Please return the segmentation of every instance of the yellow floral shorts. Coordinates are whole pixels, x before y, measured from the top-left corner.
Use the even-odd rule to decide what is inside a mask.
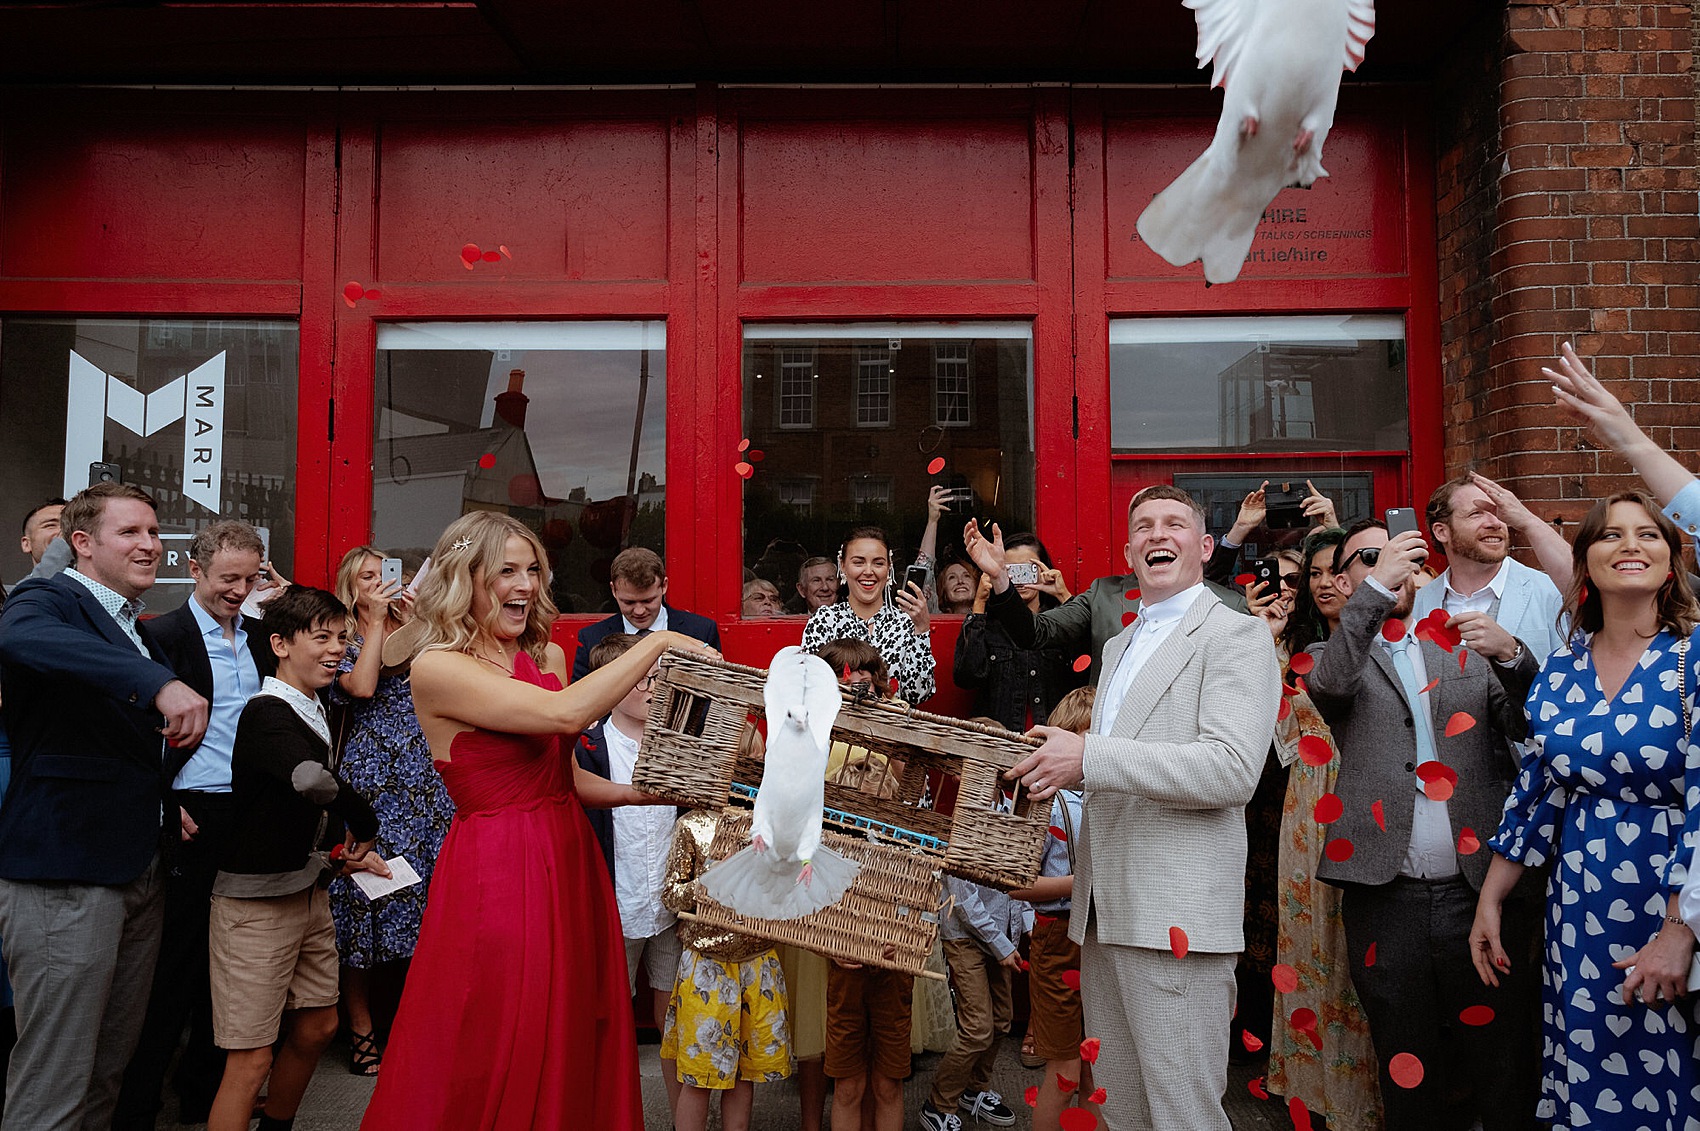
[[[681,956],[678,975],[666,1016],[660,1056],[675,1060],[680,1083],[710,1090],[730,1089],[740,1079],[755,1082],[770,1082],[788,1078],[795,1067],[790,1044],[785,980],[774,950],[741,962],[724,962],[703,956],[686,947]]]

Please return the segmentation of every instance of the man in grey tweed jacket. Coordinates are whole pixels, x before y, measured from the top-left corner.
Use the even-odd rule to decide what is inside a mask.
[[[1085,787],[1070,936],[1082,945],[1082,991],[1087,1035],[1102,1041],[1096,1077],[1109,1083],[1104,1123],[1113,1131],[1184,1128],[1194,1131],[1230,1131],[1222,1100],[1227,1084],[1227,1037],[1234,1008],[1236,956],[1241,949],[1246,851],[1244,807],[1254,791],[1270,744],[1281,694],[1279,667],[1266,623],[1230,610],[1204,586],[1202,571],[1213,547],[1199,506],[1182,490],[1162,484],[1139,492],[1130,503],[1128,552],[1142,591],[1142,615],[1106,644],[1092,727],[1084,738],[1053,727],[1034,728],[1046,744],[1011,771],[1042,801],[1060,788]],[[995,581],[987,611],[1005,621],[1029,614],[1007,584],[997,530],[989,543],[972,523],[964,533],[971,555]]]

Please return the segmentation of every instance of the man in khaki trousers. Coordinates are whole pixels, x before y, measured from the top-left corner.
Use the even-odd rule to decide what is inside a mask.
[[[1241,949],[1246,851],[1244,807],[1253,794],[1272,738],[1281,692],[1279,666],[1265,622],[1230,610],[1203,584],[1203,566],[1214,547],[1198,504],[1180,489],[1160,484],[1137,493],[1130,504],[1128,554],[1141,588],[1142,614],[1105,646],[1092,726],[1085,738],[1048,726],[1033,729],[1045,745],[1010,771],[1041,801],[1062,787],[1085,789],[1069,936],[1082,945],[1082,989],[1086,1035],[1102,1042],[1096,1078],[1108,1082],[1104,1124],[1113,1131],[1183,1128],[1193,1131],[1231,1131],[1222,1103],[1227,1083],[1228,1034],[1235,1005],[1235,962]],[[964,533],[970,553],[995,582],[988,609],[1021,648],[1032,635],[1031,616],[1007,582],[998,530],[988,542],[972,523]]]

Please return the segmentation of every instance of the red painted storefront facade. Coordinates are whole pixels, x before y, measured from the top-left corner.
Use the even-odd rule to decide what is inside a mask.
[[[666,366],[665,540],[673,603],[717,617],[732,658],[757,662],[800,635],[801,621],[743,622],[738,615],[745,483],[732,471],[744,425],[746,329],[776,323],[1019,323],[1030,327],[1031,419],[1036,525],[1076,589],[1121,566],[1124,505],[1136,486],[1192,474],[1370,473],[1374,510],[1422,498],[1441,478],[1440,368],[1431,132],[1422,87],[1348,89],[1324,158],[1332,176],[1310,192],[1283,192],[1238,283],[1206,290],[1196,268],[1172,269],[1131,238],[1138,211],[1208,140],[1218,97],[1196,88],[771,89],[702,86],[647,90],[467,92],[69,91],[5,112],[0,160],[0,336],[8,319],[80,317],[283,320],[298,327],[293,518],[294,576],[324,583],[343,549],[372,537],[374,380],[380,323],[664,321]],[[1112,448],[1111,320],[1333,314],[1388,315],[1402,322],[1407,440],[1383,447],[1215,451]],[[956,628],[947,617],[934,630],[943,709],[966,705],[947,677]],[[460,251],[469,242],[511,254],[468,270]],[[28,396],[15,377],[0,398]],[[350,281],[378,297],[345,298]],[[589,618],[563,619],[566,636]]]

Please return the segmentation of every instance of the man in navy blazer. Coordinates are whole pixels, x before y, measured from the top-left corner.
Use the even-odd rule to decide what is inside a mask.
[[[663,561],[654,551],[641,547],[632,547],[618,553],[610,568],[610,588],[620,612],[579,632],[571,679],[576,682],[590,670],[589,650],[611,633],[620,632],[641,636],[653,631],[672,630],[702,641],[718,651],[721,645],[716,623],[709,618],[665,605],[667,582]]]
[[[10,1063],[3,1128],[54,1131],[108,1126],[123,1071],[140,1031],[159,943],[162,913],[160,847],[164,811],[163,744],[196,744],[206,729],[207,702],[174,675],[138,618],[142,594],[152,587],[162,549],[152,499],[133,485],[97,484],[74,497],[61,516],[64,537],[76,554],[75,566],[54,577],[20,583],[0,613],[0,678],[4,685],[4,720],[13,748],[13,776],[0,813],[0,922],[15,992],[19,1039]]]
[[[172,790],[166,812],[180,814],[181,838],[169,843],[164,891],[165,916],[159,957],[140,1041],[126,1071],[112,1126],[114,1131],[152,1131],[160,1108],[162,1087],[187,1020],[191,1032],[175,1074],[180,1123],[204,1122],[220,1083],[225,1056],[214,1042],[209,974],[208,937],[211,890],[234,827],[230,770],[238,719],[263,678],[276,672],[276,660],[261,622],[243,620],[241,606],[259,582],[264,546],[255,528],[238,521],[221,521],[199,530],[189,544],[189,570],[195,586],[190,598],[179,608],[149,622],[148,629],[172,670],[211,705],[207,731],[201,743],[167,750],[165,771]]]

